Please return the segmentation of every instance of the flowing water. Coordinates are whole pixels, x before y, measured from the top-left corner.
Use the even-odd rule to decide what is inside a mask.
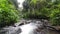
[[[44,24],[47,24],[42,22],[43,21],[37,20],[25,20],[28,22],[24,22],[27,24],[23,25],[14,27],[13,26],[5,27],[1,29],[0,30],[0,34],[60,34],[58,31],[49,29],[50,28],[44,27]],[[20,24],[19,23],[19,25],[20,25]]]
[[[27,20],[25,21],[21,21],[23,22],[22,26],[20,23],[22,22],[20,22],[17,24],[14,25],[17,27],[11,26],[7,26],[1,29],[0,30],[0,34],[60,34],[59,32],[54,30],[50,30],[49,28],[43,26],[48,25],[48,23],[45,23],[40,20]],[[23,9],[23,2],[26,0],[17,0],[18,4],[18,7],[22,9]],[[26,23],[26,21],[27,21],[27,22]],[[19,25],[19,26],[18,27],[18,25]],[[21,26],[20,27],[20,25],[21,25]]]

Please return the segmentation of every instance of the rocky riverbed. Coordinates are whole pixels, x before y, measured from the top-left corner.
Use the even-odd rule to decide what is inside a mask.
[[[35,26],[39,28],[37,28],[37,32],[40,32],[36,34],[60,34],[60,31],[53,27],[51,27],[51,25],[50,25],[48,20],[44,20],[42,19],[42,20],[37,20],[37,19],[35,20],[34,18],[33,20],[20,20],[20,22],[19,23],[14,24],[14,26],[6,26],[6,27],[4,27],[4,28],[0,29],[0,34],[21,34],[22,31],[22,28],[20,27],[27,28],[27,29],[25,29],[26,30],[26,32],[28,32],[27,29],[29,30],[29,28],[28,27],[32,27],[31,31],[32,30],[35,31],[35,30],[33,30],[34,28],[33,27],[35,27]],[[33,25],[29,25],[30,23],[35,23]],[[38,25],[36,25],[37,23]],[[26,25],[28,26],[26,27]],[[32,27],[32,26],[34,26]],[[28,25],[29,25],[29,26]],[[36,28],[35,29],[36,29]],[[33,34],[34,34],[34,33]]]

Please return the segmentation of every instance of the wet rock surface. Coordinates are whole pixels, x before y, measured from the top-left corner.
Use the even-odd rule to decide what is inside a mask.
[[[22,20],[18,23],[17,23],[13,26],[8,26],[1,29],[0,30],[0,34],[21,34],[21,33],[23,29],[21,27],[25,28],[24,27],[26,28],[26,25],[27,27],[28,28],[29,27],[29,28],[32,27],[38,27],[34,29],[36,30],[33,30],[34,28],[31,29],[35,32],[31,34],[59,34],[60,34],[60,31],[57,30],[53,27],[51,27],[48,21],[49,20],[37,20],[33,19],[35,20]],[[25,29],[26,32],[28,30],[26,29]],[[27,25],[29,24],[30,24],[28,27]],[[30,34],[32,31],[30,32],[29,30]],[[14,27],[15,26],[17,27]],[[36,32],[37,32],[38,33],[36,33]]]
[[[14,27],[10,26],[8,27],[6,27],[0,30],[0,34],[19,34],[21,31],[22,30],[18,27]]]

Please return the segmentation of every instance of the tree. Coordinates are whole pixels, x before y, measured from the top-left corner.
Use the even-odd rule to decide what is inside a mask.
[[[23,12],[23,18],[33,18],[37,19],[35,18],[42,19],[40,18],[44,19],[44,18],[47,19],[48,18],[52,24],[53,25],[60,25],[60,16],[57,15],[60,15],[60,0],[54,0],[56,1],[50,0],[29,0],[31,1],[27,0],[27,3],[29,1],[28,5],[29,3],[29,9],[23,10],[22,14]],[[25,8],[24,7],[24,9],[25,9]],[[27,11],[26,12],[26,10],[27,10]],[[46,17],[47,18],[45,18],[45,17]]]
[[[0,27],[7,26],[5,25],[10,25],[15,23],[19,20],[19,16],[18,12],[13,4],[8,0],[0,0]]]

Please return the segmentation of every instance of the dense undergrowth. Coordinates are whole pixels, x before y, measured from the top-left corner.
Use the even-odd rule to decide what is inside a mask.
[[[0,27],[7,26],[5,25],[10,25],[16,23],[19,19],[19,14],[14,5],[8,0],[0,0]]]
[[[56,1],[52,0],[28,0],[23,3],[23,10],[20,12],[22,12],[23,18],[28,19],[28,18],[33,19],[45,19],[49,20],[52,25],[60,25],[60,0],[54,0]],[[8,0],[0,0],[0,27],[13,24],[17,22],[21,16],[19,16],[20,13],[18,11],[14,5],[15,4],[13,4]],[[25,2],[27,4],[24,5]]]
[[[23,11],[22,10],[23,16],[23,18],[30,18],[30,19],[34,18],[37,19],[35,18],[40,19],[49,19],[52,25],[60,25],[60,0],[27,0],[26,4],[27,2],[27,7],[25,4]]]

